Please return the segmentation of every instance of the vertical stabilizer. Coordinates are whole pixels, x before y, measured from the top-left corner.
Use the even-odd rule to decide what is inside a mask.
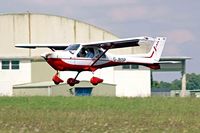
[[[145,58],[149,58],[153,61],[151,62],[158,62],[161,56],[166,40],[166,37],[156,37],[156,38],[152,47],[150,51]]]

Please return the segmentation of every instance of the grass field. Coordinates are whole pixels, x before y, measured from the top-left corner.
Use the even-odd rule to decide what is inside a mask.
[[[100,97],[0,97],[0,132],[53,132],[51,133],[60,132],[67,132],[71,133],[76,132],[90,132],[94,133],[97,132],[102,133],[100,132],[111,133],[109,132],[118,133],[143,132],[181,132],[200,132],[200,99],[192,98],[173,98],[167,97],[131,98]]]

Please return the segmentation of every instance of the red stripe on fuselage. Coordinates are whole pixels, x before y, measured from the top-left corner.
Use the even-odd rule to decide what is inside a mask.
[[[121,65],[128,65],[132,64],[141,65],[148,66],[148,63],[144,63],[132,62],[117,62],[109,61],[106,63],[99,65],[95,65],[91,67],[90,65],[79,65],[67,63],[62,60],[63,59],[57,58],[49,58],[46,60],[49,65],[56,70],[63,71],[94,71],[101,68],[108,67],[116,66]],[[154,52],[153,52],[151,56],[153,56]],[[67,59],[70,60],[72,59]],[[87,58],[86,60],[88,60]],[[66,58],[65,59],[66,61]]]
[[[95,65],[91,67],[89,66],[91,65],[79,65],[67,63],[63,61],[63,60],[59,58],[60,59],[56,58],[48,58],[47,61],[48,64],[56,70],[63,71],[68,71],[66,70],[75,71],[94,71],[100,68],[111,66],[119,65],[118,64],[117,62],[109,61],[107,63],[99,65]],[[69,60],[71,60],[70,58]],[[86,60],[88,60],[87,58]]]

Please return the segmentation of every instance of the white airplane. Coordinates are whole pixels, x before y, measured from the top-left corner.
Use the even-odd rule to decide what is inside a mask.
[[[83,71],[89,71],[93,72],[98,69],[106,67],[129,64],[133,64],[142,65],[148,67],[152,69],[160,69],[159,61],[166,41],[166,37],[158,37],[154,38],[150,37],[137,37],[133,38],[119,39],[117,40],[103,41],[88,43],[82,43],[69,45],[63,44],[16,44],[15,47],[26,48],[49,48],[53,51],[50,53],[45,53],[40,55],[45,59],[49,65],[57,71],[55,75],[54,75],[52,79],[56,85],[64,81],[59,77],[59,71],[78,71],[77,75],[73,78],[68,78],[67,82],[70,86],[74,86],[74,85],[79,83],[79,80],[77,80],[78,75]],[[150,52],[145,54],[120,55],[116,55],[108,53],[108,50],[112,49],[130,47],[135,47],[143,44],[152,45]],[[103,82],[103,79],[98,78],[93,76],[90,80],[93,85],[96,85]]]

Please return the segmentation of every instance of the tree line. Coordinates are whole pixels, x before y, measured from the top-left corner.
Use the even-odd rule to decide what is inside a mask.
[[[170,83],[161,81],[162,82],[154,81],[152,83],[152,88],[169,88],[173,90],[180,90],[181,88],[181,79],[177,79],[175,80]],[[200,74],[190,73],[192,74],[188,74],[186,75],[187,79],[186,78],[187,83],[186,86],[187,90],[191,90],[200,89]]]

